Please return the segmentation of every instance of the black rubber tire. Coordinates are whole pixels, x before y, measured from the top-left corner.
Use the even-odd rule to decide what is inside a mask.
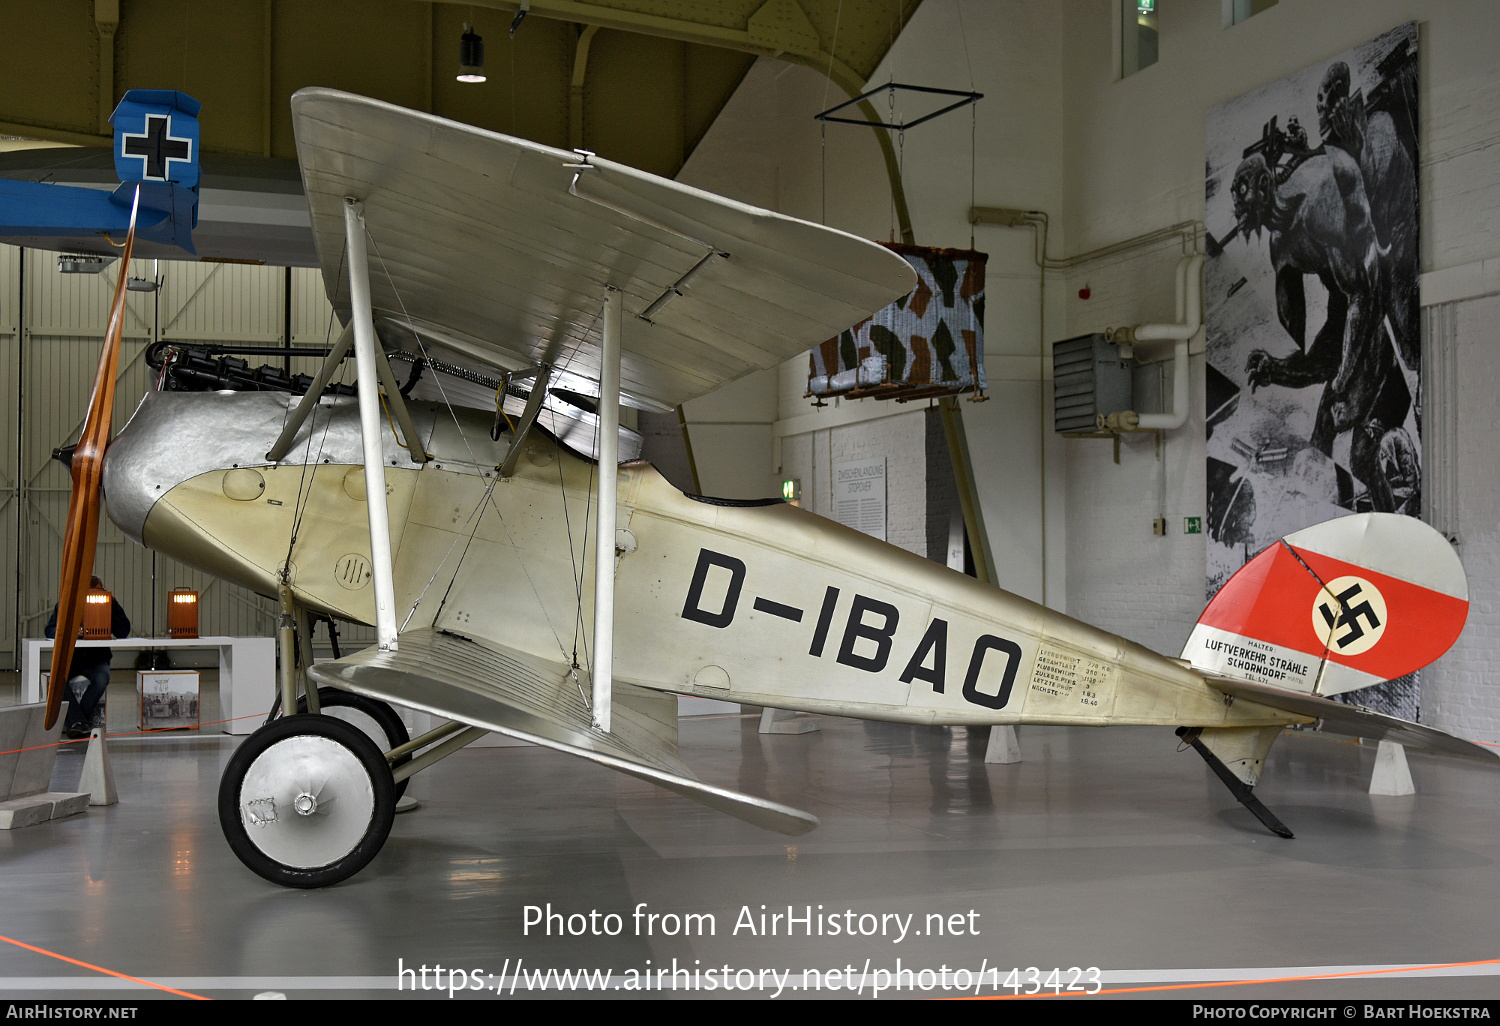
[[[410,737],[408,730],[394,709],[383,701],[336,688],[324,686],[318,689],[320,709],[336,718],[343,718],[336,710],[345,709],[363,714],[376,722],[385,735],[383,751],[389,751],[409,741]],[[406,778],[396,783],[396,798],[400,798],[405,794],[410,778]],[[308,710],[307,697],[299,696],[297,710],[298,714],[306,714]],[[392,770],[411,759],[409,755],[400,758],[392,764]],[[371,736],[372,741],[378,746],[382,744],[381,739]]]
[[[279,718],[255,731],[234,752],[220,781],[218,808],[221,828],[234,854],[254,873],[278,885],[300,888],[314,888],[332,885],[353,876],[367,865],[383,846],[393,823],[396,802],[395,785],[382,751],[362,730],[343,720],[321,715],[302,715]],[[252,838],[241,813],[241,788],[247,774],[258,759],[277,743],[309,734],[335,742],[355,757],[368,776],[373,796],[373,805],[369,821],[358,840],[342,855],[326,864],[309,868],[285,865],[266,853]]]

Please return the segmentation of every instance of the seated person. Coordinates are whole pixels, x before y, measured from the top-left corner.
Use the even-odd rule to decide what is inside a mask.
[[[109,682],[112,650],[106,647],[79,647],[74,650],[69,670],[68,688],[63,693],[69,704],[63,735],[71,738],[87,737]],[[130,622],[119,603],[111,597],[111,637],[122,638],[129,635]],[[58,610],[55,605],[44,630],[46,638],[55,638]],[[103,589],[103,582],[95,575],[91,580],[91,588]]]

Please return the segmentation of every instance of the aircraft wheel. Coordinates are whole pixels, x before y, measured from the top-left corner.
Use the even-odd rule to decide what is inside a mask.
[[[256,731],[234,752],[221,780],[218,803],[221,826],[232,850],[245,865],[263,878],[284,886],[310,888],[338,883],[360,871],[379,851],[391,829],[396,803],[395,786],[382,751],[358,727],[330,716],[301,715],[280,718]]]
[[[321,713],[346,721],[359,728],[385,753],[409,741],[409,732],[394,709],[387,702],[332,687],[320,687],[318,693]],[[406,791],[410,777],[396,783],[396,798],[400,799]],[[308,712],[306,695],[298,698],[297,713],[303,714]],[[392,769],[410,760],[408,755],[400,758],[392,765]]]

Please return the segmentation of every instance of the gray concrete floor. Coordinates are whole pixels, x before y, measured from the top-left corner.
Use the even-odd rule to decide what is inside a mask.
[[[1500,995],[1494,964],[1419,974],[1369,971],[1495,959],[1500,845],[1492,770],[1411,754],[1417,796],[1379,799],[1366,793],[1374,749],[1293,733],[1278,742],[1258,794],[1298,835],[1289,842],[1266,833],[1167,729],[1026,728],[1020,732],[1022,764],[984,765],[985,730],[901,727],[825,717],[820,733],[762,737],[752,716],[686,718],[681,751],[702,778],[813,811],[823,825],[788,841],[584,761],[536,748],[467,749],[415,778],[410,789],[422,807],[400,816],[382,853],[358,877],[322,891],[282,890],[243,869],[222,838],[214,809],[219,776],[238,740],[211,732],[117,737],[109,746],[121,802],[77,817],[0,835],[0,936],[197,995],[237,998],[274,990],[292,997],[395,997],[402,967],[407,996],[447,996],[422,984],[500,985],[522,997],[534,970],[611,970],[616,984],[673,967],[703,973],[692,996],[723,996],[724,968],[736,985],[765,970],[794,971],[784,996],[806,996],[804,970],[838,971],[837,986],[854,988],[866,969],[865,998],[885,971],[987,971],[980,993],[993,994],[1012,969],[1065,970],[1053,983],[1098,981],[1106,992],[1189,985],[1192,989],[1139,991],[1140,996],[1208,1000],[1235,998],[1492,998]],[[11,944],[0,943],[0,997],[152,998],[170,995]],[[559,912],[621,916],[619,935],[558,936],[526,923],[528,905]],[[635,912],[713,916],[713,936],[671,936],[635,927]],[[761,911],[813,915],[824,935],[760,934]],[[53,786],[71,787],[82,769],[83,743],[61,750]],[[127,684],[111,702],[111,729],[135,729]],[[1360,972],[1335,980],[1205,986],[1201,983]],[[829,935],[835,914],[841,926],[868,913],[873,936]],[[903,996],[957,996],[942,989],[901,991]],[[205,690],[204,720],[215,705],[211,678]],[[907,985],[936,982],[907,973]]]

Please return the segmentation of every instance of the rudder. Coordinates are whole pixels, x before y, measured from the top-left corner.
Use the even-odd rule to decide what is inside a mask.
[[[1208,603],[1181,655],[1202,672],[1323,696],[1346,692],[1409,674],[1439,658],[1461,634],[1469,607],[1466,576],[1455,552],[1443,536],[1417,519],[1394,514],[1370,513],[1335,519],[1287,536],[1245,564]]]

